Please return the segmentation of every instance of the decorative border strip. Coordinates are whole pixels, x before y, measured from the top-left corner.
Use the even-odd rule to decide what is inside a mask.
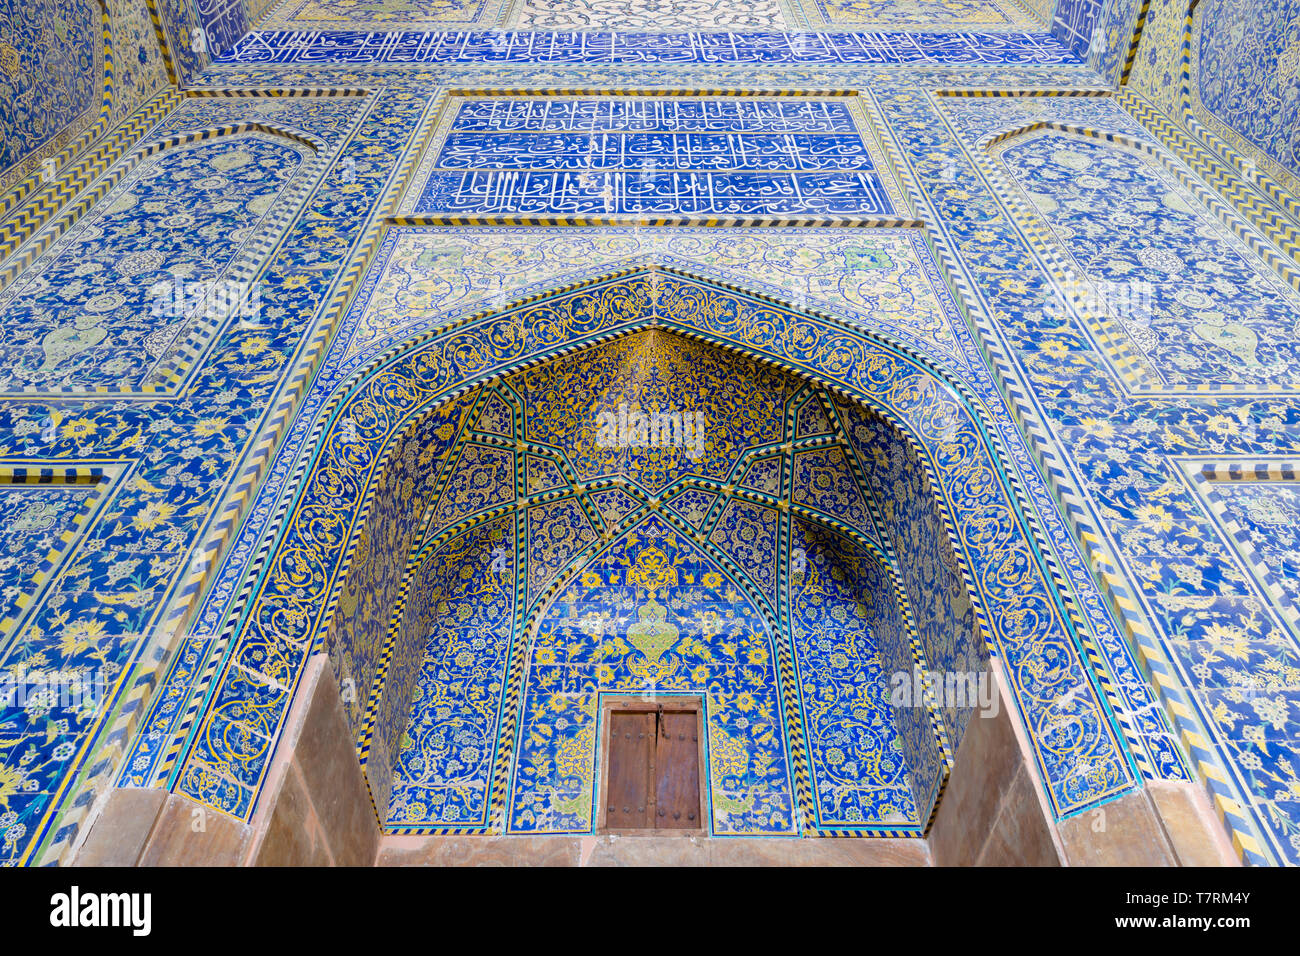
[[[955,765],[956,753],[952,736],[945,723],[929,678],[931,668],[921,641],[915,613],[898,569],[901,562],[890,531],[890,524],[880,510],[876,495],[866,493],[869,486],[856,446],[849,441],[838,409],[830,408],[826,413],[847,451],[847,463],[862,494],[885,556],[884,564],[889,572],[895,597],[907,634],[914,665],[919,668],[923,697],[943,763],[943,768],[930,799],[928,815],[922,826],[922,833],[927,834],[934,821]],[[991,654],[994,649],[988,630],[981,625],[975,639]],[[958,556],[958,563],[963,583],[969,595],[974,594],[964,561]],[[972,596],[972,603],[979,615],[979,603]]]
[[[1253,174],[1244,178],[1255,180],[1276,204],[1284,208],[1293,221],[1300,223],[1300,203],[1293,192],[1300,183],[1300,173],[1286,166],[1223,120],[1203,102],[1199,83],[1193,81],[1193,75],[1200,76],[1200,36],[1205,26],[1205,15],[1195,16],[1199,0],[1191,0],[1183,40],[1183,84],[1179,92],[1184,125],[1239,170],[1247,161],[1253,168]],[[1268,170],[1268,175],[1259,174],[1258,167]],[[1279,69],[1279,84],[1285,84]],[[1283,187],[1279,180],[1287,180],[1287,186]]]
[[[927,224],[918,219],[883,217],[854,218],[812,217],[691,217],[673,216],[603,217],[557,216],[535,217],[493,216],[474,217],[466,216],[401,216],[388,219],[390,225],[408,227],[503,226],[578,226],[650,227],[673,226],[756,228],[775,227],[796,227],[889,229],[922,228]]]
[[[1206,149],[1181,130],[1175,123],[1133,91],[1124,88],[1116,96],[1116,102],[1152,133],[1155,138],[1217,192],[1243,218],[1294,261],[1276,266],[1279,271],[1292,272],[1296,264],[1300,264],[1300,230],[1293,224],[1300,220],[1300,202],[1258,166],[1198,124],[1192,129],[1208,139],[1218,156]],[[1285,216],[1259,197],[1257,191],[1261,192],[1285,211]],[[1188,116],[1189,125],[1195,123],[1194,117]]]
[[[184,100],[178,92],[169,89],[147,101],[127,118],[89,154],[63,173],[58,180],[41,189],[36,176],[26,181],[31,184],[27,190],[17,187],[8,193],[0,206],[8,213],[0,226],[0,261],[8,272],[12,271],[5,260],[74,199],[83,195],[90,184],[100,177],[161,120]],[[69,150],[69,160],[94,141],[93,137]],[[105,191],[106,187],[96,191],[95,199]]]
[[[982,31],[933,33],[881,32],[687,32],[667,34],[624,32],[475,31],[387,32],[251,31],[230,50],[213,59],[213,64],[290,63],[530,63],[592,65],[627,63],[754,63],[792,65],[832,63],[873,64],[911,63],[1078,64],[1084,61],[1051,33]]]

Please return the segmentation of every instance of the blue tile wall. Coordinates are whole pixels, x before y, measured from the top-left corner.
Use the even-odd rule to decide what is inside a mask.
[[[1296,67],[1300,50],[1300,8],[1278,0],[1207,0],[1198,6],[1197,69],[1194,79],[1201,103],[1222,122],[1293,173],[1300,173],[1300,130],[1295,117],[1300,114],[1300,70]]]
[[[42,0],[34,3],[6,0],[0,4],[0,33],[5,39],[6,63],[0,83],[0,94],[7,103],[0,113],[0,175],[59,134],[87,110],[97,109],[103,94],[103,49],[101,14],[95,5],[69,0]]]
[[[720,575],[723,599],[770,658],[749,699],[692,684],[710,710],[710,825],[718,832],[874,831],[923,823],[945,769],[919,711],[880,707],[880,678],[910,665],[888,616],[863,617],[841,582],[856,594],[884,594],[887,571],[908,600],[919,648],[956,666],[981,666],[983,628],[1006,670],[1044,792],[1058,816],[1081,811],[1154,777],[1187,778],[1196,767],[1251,863],[1294,860],[1296,643],[1286,585],[1295,560],[1276,515],[1288,508],[1287,483],[1267,476],[1256,494],[1197,485],[1191,461],[1295,455],[1294,314],[1284,202],[1157,154],[1170,130],[1122,97],[935,95],[935,89],[1103,86],[1121,73],[1138,3],[1061,2],[1053,33],[265,33],[238,38],[266,6],[166,0],[156,7],[177,80],[194,82],[206,56],[186,41],[201,21],[221,61],[198,85],[379,90],[373,97],[189,97],[153,138],[244,123],[298,130],[341,153],[283,244],[260,246],[254,267],[266,266],[258,326],[219,323],[188,340],[194,359],[164,403],[121,394],[155,386],[171,335],[183,332],[133,303],[103,313],[105,294],[136,295],[140,252],[163,247],[153,227],[174,213],[143,208],[185,181],[183,149],[148,158],[67,240],[0,294],[28,294],[23,321],[5,322],[8,384],[0,406],[0,455],[34,466],[85,459],[116,463],[124,477],[36,586],[26,556],[85,510],[59,504],[51,530],[5,536],[20,573],[0,580],[6,607],[35,593],[5,664],[45,659],[152,670],[161,614],[174,598],[199,599],[192,577],[200,539],[230,541],[229,559],[151,695],[147,683],[123,684],[114,706],[137,709],[111,732],[100,717],[52,715],[0,736],[0,858],[9,863],[56,858],[79,821],[71,783],[116,769],[130,785],[165,785],[246,819],[254,808],[305,658],[326,648],[350,685],[349,719],[380,803],[409,830],[591,827],[601,694],[639,693],[650,655],[628,644],[625,679],[591,684],[517,642],[504,650],[498,637],[547,617],[551,629],[591,643],[548,591],[554,585],[639,639],[688,626],[674,607],[626,583],[654,527],[681,576]],[[364,276],[381,196],[392,197],[417,158],[404,150],[430,127],[440,83],[474,89],[867,89],[896,163],[865,163],[839,126],[778,132],[766,103],[727,129],[694,128],[684,106],[663,129],[589,108],[575,122],[457,129],[433,149],[444,173],[499,183],[513,174],[568,176],[577,143],[594,144],[587,166],[636,186],[652,158],[656,174],[735,176],[740,198],[769,170],[749,161],[746,142],[771,147],[774,134],[801,175],[898,173],[927,225],[910,252],[863,232],[860,243],[828,246],[819,236],[796,254],[774,238],[779,230],[725,233],[768,258],[739,266],[687,230],[648,253],[644,228],[605,234],[657,268],[700,274],[603,280],[627,263],[596,246],[582,263],[539,231],[526,269],[486,230],[470,239],[502,256],[496,272],[452,263],[457,225],[427,232],[427,258],[395,264],[372,316],[340,310],[352,275],[370,302],[378,274]],[[599,405],[577,361],[594,337],[656,321],[806,372],[873,406],[832,415],[849,445],[825,431],[801,383],[700,461],[584,450],[562,423]],[[1191,88],[1178,82],[1183,10],[1152,3],[1150,35],[1165,47],[1144,68],[1173,78],[1157,98],[1173,124],[1186,94],[1203,127],[1185,128],[1230,165],[1243,164],[1214,135],[1273,170],[1295,169],[1293,5],[1199,5]],[[83,17],[47,60],[77,65],[67,97],[35,102],[23,61],[0,47],[21,156],[5,180],[33,156],[81,136],[103,90],[86,98]],[[165,82],[153,27],[112,0],[104,8],[116,81],[115,122]],[[520,592],[470,602],[455,549],[482,550],[481,534],[514,535]],[[1151,314],[1108,324],[1056,271],[1063,262],[1096,284],[1150,283]],[[261,220],[187,191],[180,212],[196,218],[180,242],[243,249],[241,235]],[[286,211],[273,174],[260,182],[234,175],[231,201]],[[483,378],[547,357],[482,408],[471,440],[465,437]],[[1040,121],[1099,129],[1099,139],[1051,130],[986,147],[983,140]],[[808,636],[833,621],[831,659],[799,655],[790,614]],[[427,534],[426,588],[403,588],[413,541]],[[862,269],[898,274],[901,292],[862,294]],[[545,784],[521,789],[506,750],[525,752]],[[924,313],[913,277],[934,281],[943,321]],[[513,415],[548,421],[519,453]],[[585,206],[538,204],[547,215],[606,213],[604,197]],[[749,747],[756,712],[781,746]],[[453,319],[487,308],[507,313],[439,333]],[[822,605],[808,602],[809,564],[827,589]],[[7,250],[33,219],[0,222]],[[1258,193],[1283,211],[1271,219],[1247,211]],[[587,587],[583,574],[624,576],[616,589]],[[427,628],[472,605],[463,630]],[[249,519],[216,515],[222,498],[239,504]],[[554,296],[561,284],[594,281],[582,295]],[[647,482],[577,487],[637,472]],[[517,525],[483,510],[520,506]],[[559,666],[545,692],[524,682]],[[540,743],[523,734],[524,723],[555,732]],[[312,385],[290,363],[318,361]],[[251,478],[235,478],[243,462],[265,463]],[[359,371],[390,349],[384,371]]]
[[[798,688],[808,744],[811,781],[819,826],[852,830],[869,824],[918,827],[928,815],[929,802],[923,803],[924,817],[918,814],[917,793],[932,802],[938,786],[934,760],[914,762],[915,758],[936,753],[936,741],[924,708],[906,708],[915,712],[896,715],[889,698],[894,673],[910,673],[907,632],[893,589],[889,567],[877,556],[817,528],[796,521],[795,533],[803,554],[790,571],[790,637],[798,670]],[[914,752],[903,739],[911,734],[920,742]]]
[[[167,373],[187,359],[197,340],[209,337],[214,318],[223,317],[221,309],[246,314],[255,306],[243,276],[231,269],[311,150],[297,143],[254,133],[178,147],[137,163],[57,245],[0,294],[0,346],[8,357],[0,381],[3,391],[84,392],[102,389],[127,392],[160,389],[169,384]]]

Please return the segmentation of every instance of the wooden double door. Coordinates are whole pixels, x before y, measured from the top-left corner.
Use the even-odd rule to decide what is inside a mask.
[[[606,830],[634,832],[660,831],[704,831],[700,785],[702,774],[702,709],[698,699],[666,700],[658,703],[618,702],[607,705],[606,772],[604,784],[604,826]]]

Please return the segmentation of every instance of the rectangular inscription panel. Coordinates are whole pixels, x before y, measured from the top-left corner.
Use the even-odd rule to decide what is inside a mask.
[[[591,97],[556,99],[522,97],[453,101],[435,134],[403,204],[403,215],[440,217],[651,216],[662,217],[880,217],[897,212],[863,130],[867,120],[853,97]]]

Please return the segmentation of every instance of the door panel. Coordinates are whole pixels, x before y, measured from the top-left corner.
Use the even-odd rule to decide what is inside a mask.
[[[698,735],[698,715],[692,711],[663,711],[659,712],[657,750],[657,773],[656,818],[652,825],[662,828],[681,828],[692,829],[700,827]]]
[[[606,826],[612,828],[653,827],[653,807],[650,801],[653,790],[656,731],[656,714],[652,712],[611,712]]]

